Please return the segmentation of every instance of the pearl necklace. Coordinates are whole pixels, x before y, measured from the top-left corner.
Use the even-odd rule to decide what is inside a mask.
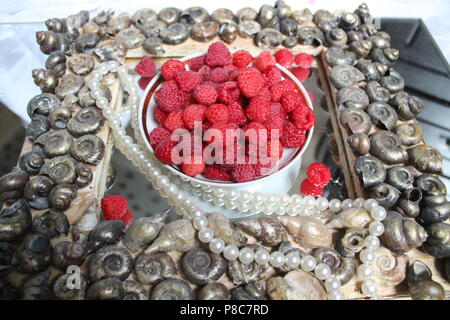
[[[184,194],[175,183],[170,182],[169,175],[184,188],[189,182],[168,172],[145,148],[142,148],[143,142],[138,132],[137,114],[139,97],[137,89],[125,66],[121,66],[115,61],[110,61],[99,65],[92,73],[92,79],[87,82],[97,106],[102,112],[111,130],[116,147],[151,181],[153,185],[174,209],[178,214],[186,217],[192,221],[193,226],[198,232],[198,239],[203,243],[207,244],[211,252],[218,254],[223,254],[224,258],[230,261],[238,259],[242,264],[256,263],[262,265],[270,264],[274,268],[285,266],[291,269],[302,269],[309,272],[313,272],[317,278],[323,281],[328,293],[329,299],[342,299],[341,284],[339,280],[333,276],[330,267],[324,263],[317,263],[316,258],[308,254],[301,257],[296,251],[285,254],[277,250],[271,253],[263,247],[255,251],[251,248],[246,246],[240,249],[234,245],[226,245],[222,239],[214,236],[214,231],[208,227],[208,222],[203,212],[197,208],[189,196]],[[322,197],[316,199],[310,196],[302,197],[298,195],[265,195],[256,192],[252,193],[245,190],[238,192],[203,186],[190,182],[191,186],[200,191],[200,197],[209,193],[211,201],[218,205],[225,205],[228,209],[236,208],[240,211],[254,210],[258,213],[271,214],[287,214],[293,216],[299,214],[313,215],[315,211],[325,211],[329,209],[332,213],[337,213],[342,210],[354,207],[363,208],[369,212],[374,220],[369,227],[369,233],[364,242],[365,249],[361,251],[359,256],[362,263],[357,269],[357,275],[362,281],[362,293],[369,297],[376,297],[378,289],[378,283],[371,278],[375,271],[373,266],[376,256],[374,251],[380,244],[378,237],[383,233],[384,227],[381,221],[386,217],[386,210],[378,205],[377,201],[373,199],[366,200],[359,198],[353,201],[349,199],[342,201],[335,199],[330,201]],[[108,107],[108,100],[99,91],[100,79],[110,72],[116,72],[121,82],[122,87],[129,95],[126,103],[119,111]],[[131,112],[131,122],[138,143],[133,143],[133,139],[126,134],[125,130],[121,125],[121,119],[127,112]],[[168,175],[161,174],[166,170]]]

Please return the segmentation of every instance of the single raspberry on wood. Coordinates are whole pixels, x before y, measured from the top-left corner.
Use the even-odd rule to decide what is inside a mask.
[[[283,94],[284,93],[288,91],[294,91],[295,89],[295,84],[290,80],[286,79],[278,82],[272,85],[271,85],[269,89],[272,97],[272,101],[275,102],[279,102]]]
[[[264,51],[260,53],[256,59],[255,64],[255,65],[261,72],[265,72],[268,68],[273,66],[276,64],[276,60],[272,53],[268,51]]]
[[[298,67],[294,68],[291,68],[290,70],[293,75],[301,82],[303,82],[307,80],[310,74],[310,69],[309,69]]]
[[[190,92],[196,88],[203,80],[202,76],[196,72],[192,71],[180,71],[175,74],[175,79],[180,89],[185,92]]]
[[[156,73],[156,65],[152,58],[148,57],[149,56],[144,56],[136,66],[135,68],[135,72],[143,77],[147,77],[152,78]]]
[[[205,65],[205,55],[204,55],[197,57],[190,60],[188,64],[190,70],[193,71],[198,71],[201,67]]]
[[[314,162],[308,166],[306,170],[307,179],[314,185],[317,186],[323,187],[327,185],[330,181],[332,177],[331,172],[327,166],[321,162]]]
[[[173,141],[169,139],[163,141],[159,143],[155,149],[155,157],[163,163],[166,164],[174,164],[174,161],[172,157],[172,152],[173,148],[179,143],[177,141]]]
[[[254,165],[250,164],[236,164],[233,168],[231,172],[231,175],[234,181],[239,182],[246,182],[254,180],[256,176],[255,167]]]
[[[284,110],[288,113],[291,112],[297,108],[302,106],[305,104],[304,101],[303,97],[297,91],[291,90],[283,93],[280,100]]]
[[[294,63],[294,58],[295,60],[294,54],[290,51],[286,49],[280,49],[282,50],[278,50],[275,54],[275,56],[277,63],[278,63],[284,67],[288,68],[289,67]]]
[[[198,103],[205,105],[209,105],[213,104],[217,101],[218,97],[218,93],[214,86],[213,86],[209,84],[205,83],[198,86],[194,89],[194,97]]]
[[[231,54],[229,50],[225,45],[225,44],[219,41],[210,45],[205,59],[206,64],[211,67],[215,67],[220,66],[220,67],[231,64],[232,63],[232,59]]]
[[[301,147],[304,145],[306,137],[305,136],[305,132],[296,127],[294,124],[286,120],[284,126],[283,130],[283,134],[280,140],[284,147],[290,148],[294,148]]]
[[[316,186],[311,183],[308,179],[304,179],[301,184],[300,187],[300,193],[301,193],[306,196],[309,195],[314,197],[321,196],[322,196],[324,192],[324,188],[320,186]]]
[[[236,52],[235,52],[233,56],[233,65],[239,68],[244,68],[248,66],[253,60],[253,57],[248,51],[244,50],[240,50]]]
[[[240,71],[238,78],[238,84],[240,89],[244,96],[251,98],[257,95],[261,89],[266,85],[266,81],[262,74],[255,68],[245,68]]]
[[[296,55],[294,61],[297,66],[302,68],[309,69],[311,66],[314,60],[314,58],[313,56],[306,53],[298,53],[300,54]]]
[[[302,130],[308,130],[313,126],[316,124],[316,118],[314,113],[313,110],[308,107],[298,107],[291,113],[292,120],[296,127]]]
[[[206,167],[202,174],[206,178],[212,180],[226,181],[230,181],[232,179],[231,178],[230,174],[225,171],[221,166],[217,165],[208,165],[210,166],[206,166]]]
[[[176,73],[185,70],[185,64],[182,62],[178,60],[169,60],[162,64],[160,71],[165,80],[170,80],[174,79]]]
[[[193,104],[188,106],[183,110],[183,118],[184,124],[186,128],[191,130],[195,128],[194,127],[195,122],[201,122],[204,120],[205,116],[205,112],[207,108],[203,105],[197,104]]]
[[[240,95],[240,91],[237,82],[233,81],[229,81],[220,85],[218,91],[218,100],[223,103],[226,104],[230,104],[234,102],[238,99]]]
[[[120,220],[125,214],[128,208],[127,200],[123,197],[119,195],[109,195],[111,196],[106,196],[102,198],[101,203],[101,207],[105,220]]]
[[[159,107],[165,112],[170,112],[178,110],[182,108],[184,104],[185,100],[185,95],[178,89],[171,86],[161,87],[155,94],[155,97],[157,101]]]
[[[172,132],[173,131],[180,128],[184,128],[184,122],[182,117],[183,113],[183,110],[179,110],[171,112],[167,115],[167,116],[164,122],[164,127],[170,131]]]
[[[229,113],[228,108],[226,105],[222,104],[214,104],[210,106],[206,109],[205,115],[211,124],[222,122],[225,123],[229,122]]]
[[[271,108],[271,104],[270,100],[262,96],[256,96],[250,100],[250,102],[246,109],[246,114],[248,118],[252,121],[256,121],[261,123],[265,122],[269,113]]]
[[[166,129],[162,127],[158,127],[154,129],[153,129],[149,136],[149,142],[153,149],[154,148],[155,149],[157,145],[161,142],[170,138],[171,132]]]

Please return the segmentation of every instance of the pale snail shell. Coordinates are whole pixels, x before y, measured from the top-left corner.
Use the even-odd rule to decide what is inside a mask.
[[[186,219],[179,219],[164,225],[159,235],[152,244],[145,251],[145,253],[154,253],[159,251],[166,252],[173,251],[186,252],[197,246],[196,232],[192,225],[190,221]]]
[[[264,266],[261,265],[253,261],[251,263],[245,264],[237,259],[236,260],[228,261],[227,273],[235,285],[247,284],[253,282],[257,280],[265,270]],[[262,246],[256,244],[252,244],[248,246],[256,252],[257,248],[262,248]]]
[[[185,25],[181,23],[174,23],[165,28],[160,31],[159,36],[163,42],[163,43],[168,44],[177,44],[181,43],[185,41],[189,38],[190,33],[190,29]]]
[[[201,300],[229,300],[230,298],[230,292],[228,288],[223,284],[219,282],[211,282],[201,288],[198,294],[198,299]]]
[[[68,60],[68,65],[69,69],[78,75],[84,76],[90,73],[94,67],[95,65],[95,60],[93,56],[88,54],[81,53],[79,54],[75,54],[71,56]]]
[[[359,253],[365,246],[364,239],[369,233],[368,229],[362,228],[350,228],[346,229],[344,234],[338,241],[336,245],[336,249],[343,257],[354,258],[356,253]]]
[[[261,31],[261,26],[258,22],[254,21],[242,21],[238,24],[239,34],[240,36],[246,38],[250,38],[257,34]],[[295,37],[295,41],[297,44],[297,40]]]
[[[283,226],[278,219],[266,217],[255,219],[244,219],[234,222],[238,227],[247,232],[253,236],[264,245],[271,246],[276,246],[283,241],[287,239],[287,231]]]
[[[406,273],[406,267],[408,263],[408,257],[402,253],[398,255],[392,252],[388,248],[380,247],[375,249],[375,253],[376,277],[382,282],[384,286],[395,286],[401,283],[405,279]]]
[[[236,247],[241,247],[247,243],[247,239],[244,235],[239,228],[235,227],[228,218],[227,218],[221,213],[212,213],[207,216],[208,221],[208,225],[214,232],[215,236],[222,239],[226,245],[231,244],[238,246]]]
[[[330,247],[332,242],[331,232],[321,221],[315,218],[306,216],[292,217],[285,217],[283,216],[278,218],[293,237],[295,241],[299,243],[302,247],[309,248]]]
[[[423,138],[423,130],[421,126],[417,123],[402,123],[397,126],[396,132],[399,137],[400,137],[402,144],[406,146],[410,146],[415,145],[421,142]]]
[[[369,213],[365,210],[361,208],[350,208],[340,212],[337,216],[328,223],[327,226],[333,228],[362,228],[366,227],[369,223],[373,221]]]
[[[320,248],[314,250],[314,256],[316,259],[317,263],[324,263],[329,266],[331,271],[331,275],[340,281],[341,285],[348,283],[356,272],[356,267],[357,265],[356,258],[352,257],[343,257],[335,250],[331,248]]]
[[[124,29],[120,31],[116,34],[115,39],[117,42],[122,43],[126,46],[125,47],[129,49],[134,48],[141,46],[145,39],[145,37],[136,27],[132,26],[131,27]]]
[[[366,155],[370,150],[370,140],[368,136],[364,133],[357,133],[350,135],[347,139],[347,141],[354,154],[359,155]]]
[[[36,139],[35,144],[41,145],[46,156],[50,158],[61,156],[68,154],[70,150],[72,144],[73,138],[70,134],[66,129],[57,129],[55,130],[49,131],[43,134]]]
[[[285,275],[283,278],[279,277],[275,277],[268,279],[266,284],[268,293],[271,299],[278,300],[324,300],[328,297],[321,281],[316,278],[309,273],[302,270],[294,270]]]
[[[58,85],[55,89],[55,93],[59,98],[63,98],[69,95],[77,95],[77,94],[84,84],[84,78],[81,76],[71,73],[66,73],[64,76],[59,79],[59,81]]]
[[[134,270],[137,280],[143,284],[151,284],[165,279],[177,275],[177,269],[174,261],[168,254],[163,252],[153,254],[142,254],[137,257],[135,265]]]
[[[124,60],[127,53],[127,48],[123,44],[119,43],[112,39],[107,39],[99,42],[96,46],[94,50],[94,54],[98,57],[100,61],[109,61],[114,60],[122,64]]]
[[[134,261],[132,255],[126,248],[116,245],[109,246],[106,246],[97,251],[92,257],[89,263],[89,277],[93,282],[104,278],[116,277],[122,280],[124,280],[130,275],[134,268]]]
[[[195,247],[184,254],[181,261],[181,266],[185,277],[194,284],[201,285],[205,285],[210,282],[219,280],[225,272],[226,270],[227,263],[225,259],[222,255],[216,254],[205,250],[199,247]]]

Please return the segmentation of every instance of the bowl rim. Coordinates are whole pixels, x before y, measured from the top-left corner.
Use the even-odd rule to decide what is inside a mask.
[[[312,138],[315,126],[314,124],[309,130],[304,144],[300,150],[292,157],[288,163],[278,170],[258,179],[246,182],[234,182],[232,183],[207,181],[186,175],[181,171],[176,169],[169,165],[161,163],[164,166],[170,171],[186,181],[191,181],[202,185],[206,185],[218,187],[242,187],[254,185],[257,182],[263,182],[268,180],[294,164],[297,159],[301,157],[307,148]],[[159,79],[162,76],[160,70],[147,85],[142,96],[139,104],[138,115],[139,131],[144,142],[148,150],[154,155],[154,151],[149,142],[144,127],[144,120],[143,113],[148,94],[150,90]],[[277,63],[274,65],[292,80],[302,93],[310,109],[314,110],[310,97],[303,85],[289,70]],[[177,60],[184,62],[186,61],[206,54],[206,51],[185,56]]]

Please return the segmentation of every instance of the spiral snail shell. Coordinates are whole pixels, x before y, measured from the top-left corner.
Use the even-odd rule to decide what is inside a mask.
[[[0,202],[6,201],[11,202],[15,200],[20,198],[23,194],[23,190],[25,186],[29,181],[29,176],[26,172],[19,168],[15,167],[12,171],[0,177]]]
[[[40,136],[49,130],[51,126],[47,116],[36,114],[32,119],[26,129],[26,136],[32,141],[34,141]]]
[[[86,293],[86,299],[91,300],[121,300],[125,293],[122,282],[121,280],[115,277],[110,278],[102,279],[95,282],[89,287]]]
[[[408,160],[408,154],[402,145],[399,137],[395,134],[389,131],[383,130],[379,130],[370,135],[371,149],[370,153],[378,158],[382,161],[388,164],[394,164],[403,163]]]
[[[51,273],[48,269],[47,271],[40,272],[29,277],[23,284],[21,290],[21,295],[23,300],[50,300],[54,298],[52,290],[50,284],[50,279]]]
[[[350,135],[347,139],[347,141],[354,154],[359,155],[366,155],[370,150],[370,140],[368,136],[364,133],[357,133]]]
[[[411,164],[419,170],[426,173],[430,173],[441,174],[443,169],[442,168],[442,154],[435,148],[430,146],[424,145],[418,145],[408,149],[409,160]]]
[[[47,93],[53,93],[58,84],[58,77],[54,72],[50,70],[40,69],[33,69],[32,72],[32,76],[35,83],[39,88],[40,86],[41,91]]]
[[[16,267],[18,271],[25,273],[35,273],[43,270],[51,264],[51,258],[52,248],[49,237],[46,234],[30,233],[25,238],[23,243],[17,249],[14,256],[13,260]]]
[[[189,251],[197,246],[196,232],[192,225],[190,221],[186,219],[179,219],[164,225],[159,235],[149,247],[145,251],[145,253],[154,253],[159,251],[164,252],[174,251],[185,252]]]
[[[227,264],[225,259],[220,255],[209,252],[199,247],[195,247],[184,254],[181,263],[183,273],[188,280],[195,284],[204,285],[212,281],[216,281],[222,277],[225,272]]]
[[[262,281],[259,281],[255,282],[249,283],[244,286],[237,287],[235,288],[230,292],[232,300],[266,300],[266,287],[264,282]]]
[[[316,278],[309,273],[302,270],[294,270],[285,275],[283,278],[279,277],[273,277],[267,280],[266,287],[267,285],[267,292],[271,299],[278,300],[325,300],[327,297],[326,292],[320,280]]]
[[[70,279],[71,275],[69,274],[63,274],[56,279],[53,285],[53,292],[56,299],[61,300],[84,300],[88,283],[86,277],[81,273],[80,275],[79,288],[75,287],[73,288],[68,286],[67,284],[70,283]]]
[[[225,244],[232,244],[241,247],[247,243],[247,239],[241,231],[241,230],[233,225],[230,220],[220,213],[214,213],[208,215],[207,220],[208,218],[208,226],[213,230],[215,235],[223,240]]]
[[[70,53],[70,45],[68,40],[63,34],[57,33],[50,31],[37,31],[36,34],[36,40],[40,47],[41,51],[45,54],[49,54],[55,51],[61,51],[65,53]]]
[[[421,142],[423,138],[423,130],[421,126],[417,123],[402,123],[397,126],[396,132],[397,134],[400,138],[403,145],[408,146],[412,146],[417,144]]]
[[[63,235],[67,235],[70,229],[70,225],[67,218],[63,213],[53,210],[49,210],[44,213],[38,217],[35,217],[32,224],[32,230],[33,232],[47,235],[50,238]]]
[[[344,87],[337,92],[336,97],[336,101],[338,105],[342,105],[347,108],[352,107],[365,109],[369,103],[369,99],[366,93],[362,89],[354,87]]]
[[[369,233],[367,229],[361,228],[348,228],[345,232],[341,238],[338,241],[336,245],[336,249],[343,257],[354,258],[356,253],[358,253],[365,247],[364,240]]]
[[[394,131],[396,127],[398,119],[397,113],[391,106],[386,103],[380,102],[374,102],[368,106],[366,111],[374,124],[386,130],[390,131]]]
[[[329,64],[334,67],[334,66],[343,65],[353,65],[356,60],[356,56],[353,52],[345,50],[341,49],[343,48],[333,46],[333,47],[328,48],[328,49],[325,54],[325,56]]]
[[[358,81],[363,81],[365,78],[362,72],[352,66],[346,65],[337,65],[331,69],[329,76],[332,83],[337,89],[340,89],[346,87],[355,85]]]
[[[79,188],[83,188],[90,184],[93,178],[93,174],[92,170],[88,165],[81,163],[77,163],[75,167],[75,173],[77,177],[76,176],[75,185]]]
[[[100,163],[103,158],[105,150],[105,146],[103,140],[97,136],[92,134],[87,134],[75,139],[74,140],[70,148],[70,152],[73,157],[79,161],[89,164],[96,165]]]
[[[332,242],[331,233],[329,229],[319,220],[316,218],[307,216],[291,217],[287,217],[281,216],[279,218],[281,223],[285,226],[289,233],[293,236],[294,240],[298,243],[303,247],[307,248],[330,247]]]
[[[73,184],[76,179],[76,174],[75,170],[76,162],[72,157],[65,155],[66,156],[61,156],[53,158],[45,162],[40,171],[40,175],[45,175],[49,177],[55,184]]]
[[[120,220],[106,220],[98,223],[89,235],[89,238],[86,247],[86,253],[89,254],[93,253],[104,246],[109,245],[113,245],[118,243],[125,230],[125,224]]]
[[[377,266],[376,270],[376,277],[386,286],[395,286],[402,282],[405,278],[406,274],[406,267],[408,263],[408,257],[402,253],[398,255],[392,252],[388,248],[380,247],[374,250],[375,256],[375,265]]]
[[[376,81],[369,81],[366,86],[366,92],[368,96],[371,103],[377,102],[381,102],[385,103],[389,102],[390,98],[390,94],[388,90],[386,88],[382,87],[380,83]]]
[[[175,276],[177,273],[177,269],[175,263],[171,257],[166,253],[161,252],[153,254],[142,254],[137,257],[136,262],[134,267],[134,271],[137,278],[142,284],[151,284],[164,279]]]
[[[124,280],[130,275],[134,268],[134,261],[132,255],[126,248],[116,245],[109,245],[111,246],[106,246],[100,249],[94,254],[89,263],[89,277],[93,282],[104,278],[116,277],[122,280]]]
[[[95,134],[100,130],[104,123],[104,118],[101,112],[98,108],[94,107],[85,107],[76,113],[74,117],[69,120],[67,124],[67,129],[73,136],[77,137],[88,134]]]
[[[253,236],[264,245],[271,246],[276,246],[283,241],[287,239],[287,232],[281,223],[277,219],[273,218],[265,217],[255,219],[244,219],[234,222],[238,227],[247,232]]]
[[[4,241],[11,242],[16,240],[23,235],[31,228],[32,218],[30,210],[27,204],[24,199],[17,200],[8,207],[2,208],[0,212],[0,241]]]
[[[198,294],[198,299],[201,300],[230,300],[230,292],[228,288],[223,284],[218,282],[211,282],[201,288]]]
[[[368,188],[376,186],[384,182],[386,178],[386,170],[382,162],[376,158],[371,156],[361,156],[356,159],[354,167],[355,172],[362,180],[364,188]]]
[[[57,267],[65,271],[70,265],[81,265],[84,261],[86,254],[85,247],[82,243],[67,241],[62,241],[54,245],[52,256],[52,265]]]
[[[432,224],[426,227],[426,230],[428,234],[428,237],[426,241],[423,245],[424,250],[429,254],[437,258],[446,258],[450,257],[450,224],[441,222]]]
[[[66,184],[61,184],[54,187],[51,191],[49,195],[49,200],[51,207],[58,210],[63,211],[67,210],[70,206],[71,202],[76,198],[77,191],[74,185]]]

